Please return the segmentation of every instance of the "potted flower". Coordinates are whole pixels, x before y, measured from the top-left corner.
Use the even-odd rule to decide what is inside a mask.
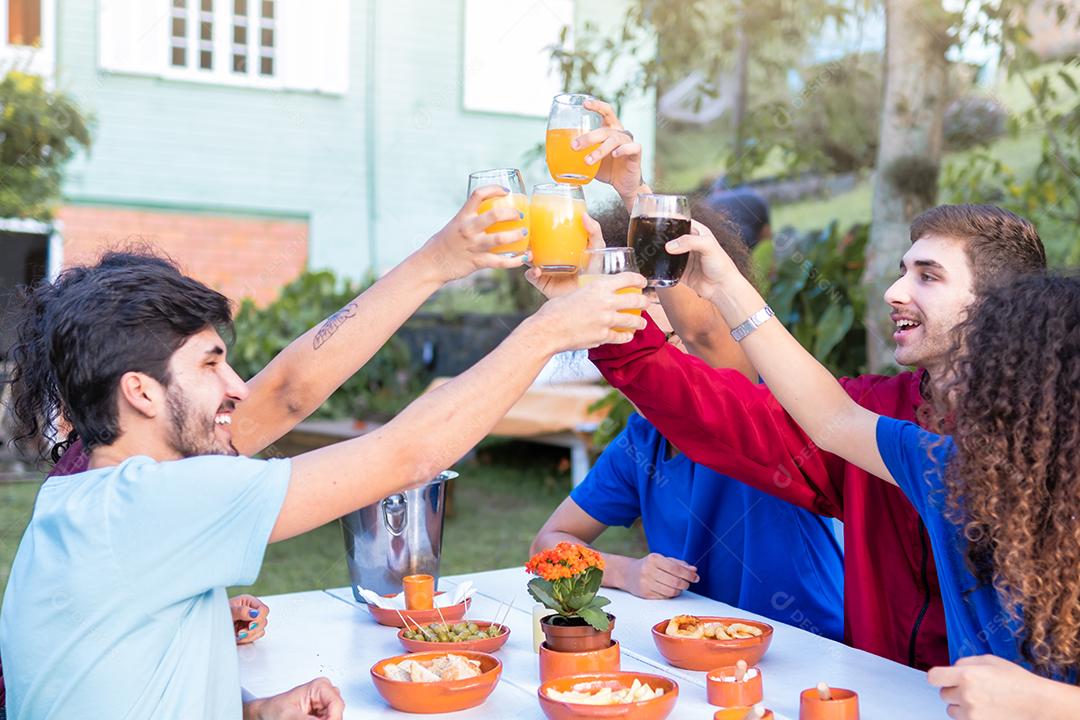
[[[607,649],[611,644],[611,634],[615,617],[601,609],[611,601],[597,594],[603,577],[604,561],[598,552],[581,545],[564,542],[537,554],[526,564],[526,571],[537,576],[528,582],[528,591],[535,600],[554,612],[540,622],[549,649],[558,652],[578,652]]]

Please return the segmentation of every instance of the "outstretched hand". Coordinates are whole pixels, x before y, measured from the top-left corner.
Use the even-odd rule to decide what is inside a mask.
[[[601,100],[591,99],[584,102],[584,107],[600,114],[603,119],[603,126],[574,140],[573,148],[579,149],[598,144],[600,145],[585,158],[588,164],[600,163],[596,179],[611,185],[625,202],[635,196],[642,184],[642,147],[623,126],[611,105]]]
[[[690,234],[682,236],[667,243],[666,250],[674,255],[691,253],[681,281],[697,293],[700,297],[711,300],[719,290],[723,282],[734,277],[742,278],[736,265],[720,245],[711,231],[704,225],[696,221],[692,221]]]
[[[527,236],[528,228],[489,233],[485,230],[498,222],[521,220],[524,216],[518,209],[511,207],[497,207],[478,215],[478,209],[484,200],[508,195],[506,188],[496,185],[477,188],[458,212],[442,229],[430,238],[420,251],[433,265],[441,281],[446,282],[462,278],[481,268],[515,268],[522,265],[523,257],[507,257],[491,252],[494,247],[520,241]]]

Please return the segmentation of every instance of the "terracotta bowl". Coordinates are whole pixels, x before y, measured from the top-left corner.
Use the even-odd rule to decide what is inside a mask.
[[[558,678],[542,683],[537,691],[542,710],[549,720],[574,720],[580,718],[621,718],[625,720],[662,720],[670,715],[678,699],[678,684],[669,678],[657,675],[632,672],[616,672],[612,673],[585,674]],[[548,688],[563,692],[580,683],[595,683],[601,686],[610,684],[614,688],[629,688],[635,679],[655,689],[662,688],[665,695],[651,700],[620,705],[590,705],[566,703],[554,700],[547,696]]]
[[[708,702],[713,705],[725,708],[751,706],[762,701],[763,697],[763,683],[761,671],[756,667],[751,667],[747,670],[757,671],[753,678],[735,682],[736,667],[729,666],[711,670],[706,677]]]
[[[669,636],[664,632],[668,624],[667,618],[653,626],[652,635],[658,651],[672,666],[697,671],[706,671],[723,666],[734,666],[741,658],[750,666],[756,665],[765,654],[772,640],[773,628],[765,623],[738,618],[705,616],[699,616],[703,622],[743,623],[762,629],[762,636],[744,639],[723,640]]]
[[[751,712],[754,706],[744,706],[742,707],[731,707],[719,710],[714,715],[714,720],[744,720],[747,714]],[[774,713],[770,710],[766,709],[765,714],[761,720],[774,720]]]
[[[612,641],[610,646],[601,650],[574,652],[557,652],[550,649],[545,641],[541,644],[539,654],[539,674],[541,683],[560,677],[575,675],[617,672],[621,667],[621,651],[618,641]]]
[[[800,720],[859,720],[859,710],[858,695],[853,691],[841,688],[831,688],[832,700],[821,700],[815,687],[803,691],[800,695]]]
[[[369,604],[367,608],[373,618],[379,624],[390,627],[403,628],[407,625],[425,625],[444,622],[455,623],[463,619],[471,602],[471,598],[467,598],[465,601],[456,605],[429,610],[397,610],[380,608]],[[403,615],[407,623],[403,621],[401,616]],[[436,596],[444,594],[440,592]]]
[[[383,673],[383,667],[390,663],[398,663],[407,659],[425,661],[449,654],[444,650],[439,652],[421,653],[391,657],[380,661],[371,668],[370,673],[376,689],[391,707],[402,712],[417,713],[441,713],[454,712],[478,706],[492,693],[500,677],[502,668],[501,661],[489,654],[471,651],[453,652],[458,655],[480,662],[482,674],[474,678],[458,680],[422,683],[389,680]]]
[[[488,653],[494,652],[500,648],[507,642],[510,632],[509,627],[502,625],[503,632],[496,637],[460,642],[432,642],[409,639],[402,636],[406,629],[402,628],[397,635],[399,641],[407,652],[411,653],[424,652],[452,652],[456,653],[461,650],[467,650]],[[484,631],[494,623],[486,621],[471,621]]]

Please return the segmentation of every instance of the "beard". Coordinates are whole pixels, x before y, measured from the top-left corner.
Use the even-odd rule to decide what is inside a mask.
[[[206,455],[222,455],[235,456],[239,454],[230,441],[221,440],[216,433],[215,413],[207,414],[199,414],[178,389],[170,388],[166,392],[166,406],[170,412],[168,442],[172,449],[184,458]]]

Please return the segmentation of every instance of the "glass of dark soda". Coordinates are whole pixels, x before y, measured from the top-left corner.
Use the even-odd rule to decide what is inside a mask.
[[[688,254],[672,255],[666,251],[665,246],[669,241],[690,233],[691,219],[688,197],[680,195],[639,194],[636,198],[631,215],[627,244],[634,249],[638,270],[648,281],[648,288],[664,288],[676,285],[684,272],[688,261]]]

